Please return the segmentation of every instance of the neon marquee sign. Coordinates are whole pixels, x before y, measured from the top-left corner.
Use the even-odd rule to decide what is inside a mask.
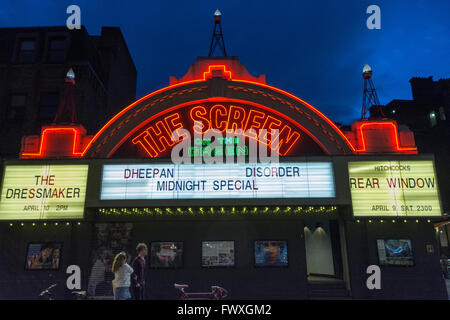
[[[212,130],[218,133],[238,135],[245,139],[254,139],[273,150],[282,156],[296,154],[303,141],[310,146],[315,144],[309,136],[291,119],[270,109],[266,110],[257,106],[231,102],[223,103],[219,102],[193,103],[187,106],[170,109],[166,112],[159,113],[130,136],[118,150],[118,155],[130,152],[134,148],[142,157],[170,157],[170,150],[186,136],[180,129],[186,130],[193,134],[202,135]],[[178,141],[171,140],[173,132],[178,137]],[[272,130],[277,130],[275,135],[271,136]],[[320,152],[320,147],[315,146]]]
[[[281,89],[265,84],[264,77],[253,78],[241,65],[227,64],[210,64],[200,59],[182,79],[171,78],[170,86],[155,91],[134,102],[115,115],[93,136],[88,136],[81,125],[51,125],[43,127],[40,138],[35,136],[25,137],[20,158],[41,158],[62,157],[66,158],[91,157],[122,158],[169,157],[174,146],[183,141],[176,149],[183,149],[183,155],[203,156],[221,149],[209,145],[208,139],[196,143],[195,135],[207,132],[218,132],[224,135],[240,133],[239,142],[244,141],[244,146],[239,143],[222,143],[223,149],[219,154],[229,156],[229,152],[249,156],[254,141],[258,141],[258,151],[264,144],[276,152],[272,153],[282,156],[381,153],[379,152],[414,154],[418,153],[413,138],[407,131],[400,140],[400,134],[395,121],[361,121],[356,127],[356,131],[343,132],[331,121],[313,106],[301,99]],[[185,140],[182,133],[177,141],[172,141],[171,133],[181,131],[194,135],[194,139]],[[227,89],[218,96],[211,96],[212,91],[207,88],[222,88]],[[194,91],[200,100],[190,100]],[[193,146],[188,150],[184,147],[193,142]],[[218,81],[208,81],[213,78],[222,78]],[[276,135],[270,134],[271,130],[277,130]],[[195,124],[195,120],[200,120],[201,124]],[[163,109],[162,102],[167,106]]]

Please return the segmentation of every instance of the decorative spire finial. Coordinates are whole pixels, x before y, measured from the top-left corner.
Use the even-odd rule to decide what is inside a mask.
[[[223,56],[227,56],[222,30],[221,23],[221,17],[222,15],[219,9],[216,9],[215,13],[214,14],[214,26],[212,38],[209,53],[209,57],[213,56],[214,51],[217,46],[221,49],[222,53]]]

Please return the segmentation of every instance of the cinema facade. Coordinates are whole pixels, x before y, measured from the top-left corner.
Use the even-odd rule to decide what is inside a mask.
[[[88,136],[82,125],[60,123],[43,126],[40,136],[23,137],[20,160],[3,160],[0,209],[1,281],[1,298],[37,298],[38,293],[52,283],[59,283],[56,292],[62,298],[71,296],[65,286],[67,265],[79,265],[82,271],[82,287],[95,299],[110,299],[112,275],[109,271],[113,255],[123,250],[134,256],[137,242],[146,242],[149,247],[146,294],[147,299],[177,299],[173,283],[187,283],[193,291],[207,291],[212,284],[228,289],[231,299],[300,299],[323,298],[386,299],[447,299],[440,268],[438,247],[433,222],[442,215],[433,155],[418,155],[412,132],[385,118],[372,118],[355,122],[349,131],[343,131],[312,105],[289,93],[265,83],[265,76],[253,77],[235,57],[221,58],[198,58],[182,79],[170,77],[170,85],[140,99],[113,117],[93,136]],[[176,164],[172,162],[171,155],[187,134],[193,137],[187,150],[190,156],[215,155],[248,157],[250,141],[277,147],[270,149],[279,155],[279,163],[240,162]],[[381,269],[381,290],[369,290],[366,285],[368,265],[378,265]],[[233,138],[213,140],[220,145],[212,149],[212,140],[204,137],[210,131],[235,134]],[[264,130],[278,129],[277,135],[268,135]],[[174,131],[180,140],[172,140]]]

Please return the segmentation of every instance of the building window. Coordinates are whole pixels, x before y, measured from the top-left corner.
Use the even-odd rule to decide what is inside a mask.
[[[26,95],[24,94],[12,94],[11,97],[9,106],[7,110],[7,120],[14,121],[21,121],[25,118],[26,100]]]
[[[36,41],[32,39],[22,39],[19,41],[19,45],[17,57],[17,61],[21,63],[30,63],[34,62],[36,46]]]
[[[67,44],[66,38],[62,37],[57,37],[59,38],[54,38],[50,39],[48,49],[47,58],[49,62],[57,63],[62,62],[64,62],[66,58]]]
[[[446,115],[444,107],[440,107],[439,110],[440,120],[445,121],[446,119]]]
[[[430,123],[432,127],[436,126],[437,123],[436,114],[434,111],[431,111],[429,114]]]
[[[39,119],[44,122],[48,122],[52,121],[55,117],[59,102],[59,94],[57,93],[41,93],[39,107]]]

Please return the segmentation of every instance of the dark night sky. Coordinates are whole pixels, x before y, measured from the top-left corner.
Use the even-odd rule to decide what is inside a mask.
[[[248,1],[240,0],[176,1],[92,0],[80,1],[46,0],[2,0],[0,10],[0,27],[64,25],[67,17],[66,8],[70,3],[80,5],[82,12],[82,22],[90,34],[99,34],[102,26],[119,26],[122,30],[138,71],[137,97],[167,85],[170,75],[181,77],[198,56],[207,56],[213,24],[213,13],[218,7],[223,15],[223,28],[228,54],[238,56],[252,75],[266,74],[268,84],[287,90],[314,105],[336,122],[350,123],[359,116],[362,98],[362,66],[368,62],[374,70],[374,80],[382,105],[394,99],[411,99],[409,79],[414,76],[427,77],[432,75],[436,79],[450,77],[450,0],[372,0]],[[374,3],[381,7],[381,30],[367,30],[366,25],[366,7]]]

